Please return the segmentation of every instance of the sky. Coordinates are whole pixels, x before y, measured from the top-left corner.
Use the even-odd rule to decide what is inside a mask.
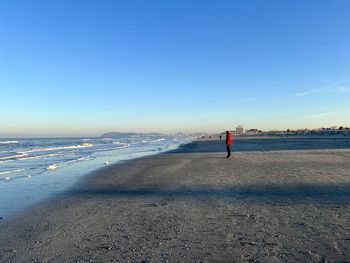
[[[101,0],[76,0],[28,1],[6,0],[0,2],[0,137],[61,136],[97,136],[109,131],[134,132],[220,132],[242,124],[247,128],[257,128],[263,130],[350,126],[350,1],[344,0],[247,0],[235,1],[175,0],[171,1],[157,0]]]

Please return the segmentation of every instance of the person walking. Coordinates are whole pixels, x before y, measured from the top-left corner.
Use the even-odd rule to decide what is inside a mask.
[[[225,158],[229,158],[231,155],[231,151],[232,137],[231,133],[228,131],[226,131],[226,138],[225,142],[227,150],[227,157]]]

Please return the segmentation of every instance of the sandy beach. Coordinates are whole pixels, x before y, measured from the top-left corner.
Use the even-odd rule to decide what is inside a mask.
[[[86,176],[82,181],[64,194],[38,204],[12,218],[0,220],[0,262],[346,262],[350,260],[350,139],[310,139],[306,138],[276,139],[234,139],[232,158],[226,159],[223,141],[201,141],[186,145],[174,151],[133,160],[120,165],[111,165]]]

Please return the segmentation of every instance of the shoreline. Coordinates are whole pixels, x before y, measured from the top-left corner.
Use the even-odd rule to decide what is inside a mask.
[[[83,152],[65,159],[64,154],[54,154],[52,155],[63,156],[58,160],[47,160],[35,159],[33,164],[24,162],[23,164],[19,162],[13,165],[11,161],[8,167],[4,166],[0,167],[0,170],[20,171],[20,173],[14,173],[10,175],[0,175],[0,198],[2,201],[0,204],[0,216],[4,219],[9,218],[26,210],[36,204],[51,197],[68,190],[84,177],[97,169],[105,167],[109,165],[134,159],[144,156],[157,154],[165,151],[174,149],[180,145],[179,141],[174,145],[163,144],[163,149],[151,144],[143,145],[140,147],[125,147],[113,149],[110,151],[100,151],[96,149],[89,153]],[[80,145],[81,141],[75,142],[69,142],[68,144]],[[100,141],[94,141],[95,145],[99,145]],[[64,144],[68,143],[64,141],[59,143]],[[108,145],[115,143],[110,141]],[[19,142],[24,144],[23,139]],[[18,169],[24,167],[24,169]]]
[[[210,142],[218,143],[222,144],[224,141],[215,140],[204,140],[194,141],[184,144],[179,145],[176,149],[170,150],[163,152],[159,153],[155,153],[144,156],[138,157],[131,159],[119,161],[100,167],[81,176],[79,180],[69,187],[61,192],[53,194],[47,198],[41,200],[19,211],[14,213],[7,217],[1,216],[0,223],[4,224],[9,220],[16,218],[25,216],[29,212],[34,209],[46,203],[54,202],[55,200],[69,196],[78,188],[85,184],[87,180],[92,179],[102,173],[107,172],[111,169],[116,169],[122,165],[132,165],[133,162],[137,160],[159,155],[176,153],[174,154],[193,154],[203,150],[203,148],[198,149],[196,143],[201,143],[199,144]],[[278,150],[282,152],[286,151],[291,153],[296,152],[310,153],[315,151],[332,153],[338,150],[344,150],[348,149],[347,146],[343,148],[329,149],[307,149],[299,150],[295,149],[291,150]],[[207,145],[203,146],[209,150],[204,150],[201,154],[215,153],[222,152],[223,154],[227,151],[220,144],[219,147],[221,149],[213,148],[212,144]],[[234,148],[233,154],[240,154],[245,152],[249,153],[258,153],[262,150],[255,149],[253,150],[245,149],[238,151]],[[239,137],[238,139],[244,140],[267,139],[287,139],[280,137],[276,138],[272,137],[263,138],[253,137]],[[295,137],[290,139],[296,139]],[[349,144],[349,152],[350,150],[350,146]],[[321,138],[315,138],[318,139],[323,139]]]
[[[233,152],[233,158],[226,160],[224,152],[210,151],[212,146],[201,142],[194,142],[178,150],[134,159],[121,164],[114,164],[100,168],[86,175],[68,191],[34,206],[9,221],[0,221],[0,262],[20,262],[33,259],[42,262],[113,262],[218,262],[259,260],[265,262],[284,262],[292,260],[313,261],[329,260],[334,261],[348,260],[350,256],[350,224],[347,219],[350,209],[349,149],[293,151],[251,151]],[[209,147],[208,151],[198,151],[204,147]]]

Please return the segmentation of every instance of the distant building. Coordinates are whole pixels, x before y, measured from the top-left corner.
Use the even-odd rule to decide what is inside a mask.
[[[236,134],[239,135],[243,135],[244,133],[244,126],[242,125],[238,125],[240,126],[236,127]]]
[[[257,134],[261,133],[261,131],[257,129],[250,129],[246,131],[245,134],[248,135],[259,135]]]

